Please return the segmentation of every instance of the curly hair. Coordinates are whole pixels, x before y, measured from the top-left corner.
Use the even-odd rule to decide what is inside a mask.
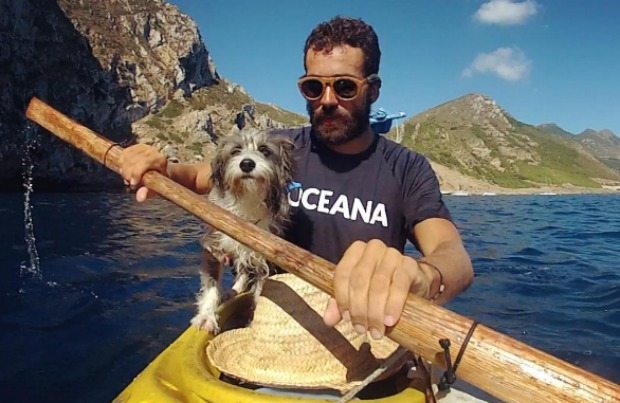
[[[304,53],[304,67],[307,71],[306,60],[306,56],[309,49],[316,51],[330,51],[335,47],[342,45],[347,45],[361,49],[364,55],[364,65],[365,75],[378,74],[381,52],[379,46],[377,35],[372,27],[360,19],[356,19],[340,16],[336,16],[330,20],[317,25],[310,34],[305,42]]]

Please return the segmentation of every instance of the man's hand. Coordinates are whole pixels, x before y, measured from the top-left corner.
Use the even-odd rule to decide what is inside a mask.
[[[148,171],[155,170],[167,176],[167,159],[155,147],[144,144],[137,144],[123,150],[120,161],[121,166],[120,172],[126,184],[133,189],[137,189],[136,194],[136,201],[141,202],[157,194],[142,185],[142,177]]]
[[[334,326],[343,318],[350,319],[357,333],[369,332],[374,339],[384,336],[386,327],[394,326],[400,318],[409,291],[427,298],[433,282],[433,273],[422,269],[414,259],[400,253],[397,249],[389,247],[379,240],[372,240],[368,242],[356,241],[346,251],[336,267],[334,278],[335,298],[330,300],[323,319],[327,325]]]

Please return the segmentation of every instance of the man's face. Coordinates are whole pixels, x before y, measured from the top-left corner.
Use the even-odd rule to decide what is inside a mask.
[[[332,86],[326,86],[322,95],[319,99],[307,102],[307,108],[311,123],[318,137],[328,145],[341,145],[362,135],[368,127],[371,99],[369,85],[364,85],[356,98],[349,100],[343,100],[337,97]],[[364,79],[364,62],[362,50],[346,45],[335,47],[329,52],[309,50],[306,56],[306,75],[329,77],[345,75]]]

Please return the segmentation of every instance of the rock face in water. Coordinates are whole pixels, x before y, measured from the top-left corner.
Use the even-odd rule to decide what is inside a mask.
[[[132,140],[131,123],[161,108],[175,94],[187,97],[195,90],[218,82],[218,75],[194,23],[175,7],[158,0],[18,0],[0,0],[0,125],[0,191],[21,187],[21,164],[27,136],[35,136],[37,145],[33,154],[35,183],[41,188],[62,186],[66,190],[75,185],[80,187],[118,185],[120,180],[70,146],[63,144],[53,136],[26,129],[25,109],[30,98],[36,96],[88,127],[116,141]]]

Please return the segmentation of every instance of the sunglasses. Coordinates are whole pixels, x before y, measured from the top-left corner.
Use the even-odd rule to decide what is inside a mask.
[[[326,87],[330,86],[334,92],[337,98],[348,101],[352,100],[358,96],[364,86],[380,80],[378,74],[372,74],[364,78],[360,78],[346,75],[329,77],[308,75],[301,77],[298,81],[298,86],[302,94],[307,100],[314,101],[320,99],[323,95]]]

